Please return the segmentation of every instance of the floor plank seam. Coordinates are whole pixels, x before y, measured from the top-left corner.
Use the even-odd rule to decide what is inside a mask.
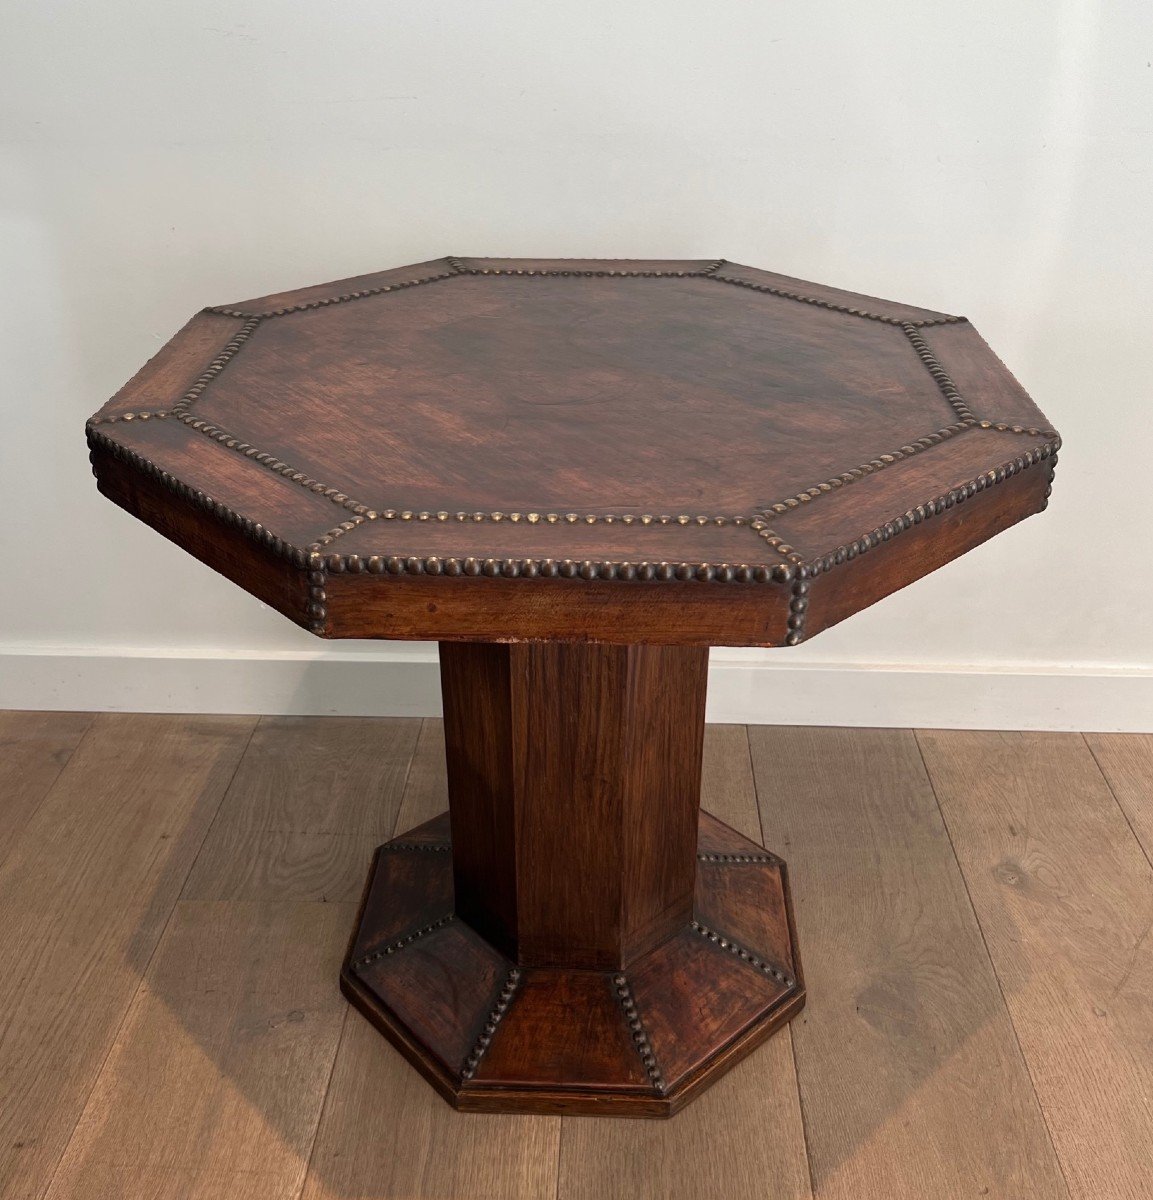
[[[990,969],[997,987],[1019,1057],[1025,1071],[1041,1121],[1067,1196],[1073,1195],[1064,1163],[1056,1145],[1053,1132],[1039,1094],[1031,1064],[1024,1050],[1011,1007],[1008,1002],[1003,983],[988,945],[988,940],[969,886],[969,882],[960,860],[946,814],[924,755],[918,730],[911,730],[919,757],[945,831],[953,859],[959,873],[969,907],[974,919]]]
[[[201,851],[235,781],[261,718],[258,718],[253,724],[227,784],[223,789],[212,819],[206,828],[203,837],[179,891],[175,895],[162,927],[152,946],[146,961],[140,969],[138,982],[127,1002],[110,1038],[107,1049],[92,1077],[92,1083],[85,1093],[83,1101],[78,1107],[77,1117],[41,1194],[46,1197],[50,1195],[57,1177],[98,1085],[120,1040],[121,1035],[138,999],[146,985],[150,969],[167,935],[180,902],[181,896]],[[58,779],[63,775],[73,760],[71,757]]]
[[[1153,860],[1133,825],[1127,812],[1092,746],[1085,734],[1081,732],[1080,737],[1086,746],[1104,782],[1142,853],[1150,867],[1153,871]]]
[[[802,1136],[811,1200],[819,1195],[812,1154],[808,1115],[800,1082],[800,1074],[796,1052],[796,1042],[792,1021],[787,1026],[789,1041],[790,1057],[793,1067],[793,1075],[800,1119]]]
[[[243,748],[238,756],[236,766],[226,786],[223,790],[220,801],[210,821],[174,902],[173,912],[176,904],[184,900],[189,883],[193,879],[197,865],[205,847],[208,843],[224,808],[243,764],[247,757],[256,734],[266,718],[261,714],[255,720]]]
[[[67,760],[60,768],[55,777],[20,823],[19,827],[11,831],[4,852],[0,856],[0,869],[2,869],[24,830],[28,828],[35,815],[47,801],[58,785],[61,778],[89,736],[99,714],[92,713],[86,727],[70,751]]]
[[[349,1022],[349,1014],[353,1011],[351,1006],[346,1006],[342,1014],[340,1032],[337,1038],[316,1123],[314,1127],[301,1177],[300,1185],[293,1195],[292,1200],[300,1200],[307,1189],[321,1129],[328,1111],[332,1095],[332,1085]]]
[[[429,718],[421,718],[416,736],[413,740],[412,749],[405,767],[404,778],[399,784],[398,791],[399,800],[394,818],[391,833],[394,838],[399,831],[397,827],[404,809],[404,805],[412,775],[412,770]]]

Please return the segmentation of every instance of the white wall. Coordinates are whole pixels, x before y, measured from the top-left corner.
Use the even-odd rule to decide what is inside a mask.
[[[1153,640],[1148,487],[1150,302],[1153,297],[1153,7],[1145,0],[969,0],[968,4],[810,3],[423,0],[249,1],[49,0],[6,8],[2,28],[0,217],[3,584],[0,590],[0,706],[410,710],[435,703],[426,647],[397,671],[366,672],[363,659],[398,656],[392,644],[347,643],[329,650],[98,497],[87,466],[83,420],[200,306],[444,254],[721,257],[970,316],[1061,430],[1066,442],[1049,511],[798,650],[731,653],[716,673],[713,714],[750,719],[1153,729]]]

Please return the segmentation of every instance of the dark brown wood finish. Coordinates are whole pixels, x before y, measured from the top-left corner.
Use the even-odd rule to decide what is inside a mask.
[[[455,864],[456,912],[520,965],[621,969],[688,923],[692,908],[708,650],[657,646],[600,646],[569,643],[527,643],[510,645],[445,644],[440,651]]]
[[[499,951],[452,908],[452,857],[448,841],[448,813],[384,845],[378,852],[340,983],[349,999],[452,1104],[467,1111],[670,1117],[798,1011],[805,1001],[784,863],[709,815],[701,812],[694,912],[675,932],[619,969],[525,965]]]
[[[454,1105],[475,1110],[670,1115],[800,1007],[804,1000],[783,863],[711,818],[698,814],[708,646],[791,646],[885,597],[1046,506],[1060,439],[966,320],[717,261],[588,261],[449,258],[213,309],[196,316],[87,426],[93,466],[102,493],[297,623],[322,636],[440,641],[451,812],[378,850],[341,984],[350,998]]]
[[[620,643],[793,645],[948,561],[1045,505],[1060,439],[966,320],[721,262],[447,259],[214,309],[198,316],[88,424],[94,466],[104,494],[320,636],[479,641],[571,638]],[[240,538],[258,552],[221,555],[220,543]]]

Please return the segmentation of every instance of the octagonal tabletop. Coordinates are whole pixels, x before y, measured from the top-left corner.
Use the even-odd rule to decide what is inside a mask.
[[[542,638],[741,645],[795,644],[923,575],[1046,505],[1059,439],[1032,401],[966,320],[722,262],[446,259],[206,310],[192,319],[88,424],[94,471],[104,494],[293,620],[324,636],[498,640]]]

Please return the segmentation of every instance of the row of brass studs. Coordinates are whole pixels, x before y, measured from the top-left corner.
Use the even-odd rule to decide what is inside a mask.
[[[454,920],[455,914],[449,913],[435,921],[428,924],[367,955],[354,961],[351,965],[356,969],[360,969],[395,953],[403,949],[414,942],[436,931]]]
[[[967,318],[958,316],[947,316],[910,321],[906,318],[881,315],[848,305],[806,295],[772,285],[742,279],[717,273],[704,276],[721,282],[738,286],[860,318],[898,326],[910,325],[915,328],[967,322]]]
[[[245,324],[217,355],[189,389],[172,407],[171,412],[161,411],[152,413],[122,414],[114,418],[94,418],[90,425],[114,419],[124,420],[174,416],[190,427],[267,468],[359,515],[369,515],[371,510],[345,494],[340,489],[326,485],[285,463],[274,455],[263,451],[210,421],[191,415],[190,408],[208,386],[224,369],[260,325],[262,318],[221,310],[205,310],[232,316],[246,316]]]
[[[449,268],[447,272],[418,279],[401,281],[256,313],[223,306],[209,307],[205,312],[253,321],[312,310],[466,275],[475,276],[642,278],[709,278],[837,312],[894,325],[909,325],[916,328],[965,322],[966,318],[951,315],[914,321],[872,313],[855,307],[801,294],[787,289],[719,274],[728,260],[718,258],[700,270],[660,270],[485,268],[466,267],[458,256],[447,256],[445,261]]]
[[[387,509],[378,512],[357,504],[352,509],[357,515],[356,519],[343,522],[320,535],[312,544],[312,548],[324,548],[366,520],[392,520],[424,522],[517,522],[559,524],[608,524],[619,523],[629,526],[634,524],[649,525],[743,526],[752,524],[755,519],[746,516],[664,515],[603,514],[549,513],[460,512],[452,513],[442,510],[437,512]]]
[[[451,843],[424,843],[400,841],[395,840],[384,844],[381,848],[382,851],[393,852],[425,852],[442,853],[451,851]]]
[[[765,542],[795,566],[799,566],[803,561],[802,556],[760,517],[756,517],[749,524]]]
[[[446,260],[452,269],[459,274],[496,273],[539,275],[585,276],[605,274],[607,272],[566,268],[545,270],[515,269],[487,270],[466,267],[458,256],[448,256]],[[714,260],[701,270],[676,273],[681,276],[713,275],[728,261],[722,258]],[[610,269],[607,274],[612,275],[629,275],[637,273]],[[643,273],[647,276],[658,277],[674,273],[656,271]],[[570,262],[589,261],[580,259],[555,259],[551,261],[566,261]]]
[[[736,582],[744,583],[789,582],[794,576],[793,567],[782,564],[772,566],[722,563],[624,562],[542,558],[502,558],[358,555],[321,554],[319,544],[314,543],[309,562],[332,573],[489,577],[520,578],[557,578],[586,580]]]
[[[1033,427],[1026,427],[1020,424],[1012,424],[1003,421],[981,420],[976,423],[979,428],[1015,434],[1039,437],[1045,437],[1051,439],[1057,436],[1055,431]]]
[[[168,410],[133,411],[124,413],[93,416],[89,421],[90,425],[138,420],[144,421],[154,418],[163,419],[171,415],[182,417],[214,378],[218,375],[237,353],[259,325],[260,321],[254,318],[246,321],[244,325],[207,366],[187,392]]]
[[[505,982],[478,1038],[465,1060],[462,1072],[462,1080],[467,1081],[473,1077],[480,1062],[488,1048],[496,1029],[506,1012],[518,985],[521,972],[514,966],[509,971]]]
[[[900,325],[921,361],[935,380],[940,391],[963,422],[977,422],[976,418],[959,392],[949,375],[940,363],[915,324],[908,322],[904,322]]]
[[[782,865],[782,860],[768,851],[756,854],[737,854],[697,853],[697,859],[703,862],[719,864],[761,864]]]
[[[205,311],[223,315],[248,319],[276,317],[295,312],[311,310],[460,276],[646,278],[710,278],[838,312],[895,325],[906,324],[903,318],[889,317],[765,284],[760,284],[719,274],[728,260],[718,258],[699,271],[588,269],[476,268],[465,266],[458,256],[449,256],[444,259],[450,270],[442,274],[341,294],[337,296],[267,311],[257,314],[226,307],[214,307]],[[946,316],[907,323],[920,327],[964,322],[964,317]]]
[[[965,419],[910,442],[889,453],[884,454],[783,500],[768,505],[764,512],[781,515],[806,503],[904,459],[910,457],[978,425],[975,419]]]
[[[578,524],[671,525],[724,526],[749,524],[753,518],[741,515],[669,514],[602,514],[515,512],[491,511],[458,512],[399,509],[388,508],[368,514],[371,519],[429,522],[503,522],[537,524]]]
[[[270,453],[263,451],[212,422],[174,409],[172,414],[193,429],[316,494],[324,496],[361,519],[345,522],[329,530],[316,539],[315,545],[326,546],[364,521],[377,519],[425,522],[504,522],[538,524],[599,524],[707,526],[740,526],[753,523],[755,519],[742,515],[670,514],[608,514],[548,513],[436,511],[387,508],[378,512],[338,489],[316,480]],[[167,417],[167,413],[120,414],[116,419],[126,420],[136,415],[142,419],[150,416]],[[103,423],[114,418],[97,418],[89,424]]]
[[[808,595],[810,584],[800,571],[793,584],[789,606],[790,610],[787,625],[786,644],[791,646],[798,644],[803,640],[805,621],[809,602]]]
[[[906,530],[964,502],[987,488],[1001,483],[1024,470],[1051,457],[1060,446],[1060,439],[1056,438],[1040,447],[1031,449],[999,467],[989,471],[944,494],[915,507],[832,551],[799,567],[797,576],[801,579],[811,579],[866,552]]]
[[[212,422],[183,412],[178,418],[190,428],[195,430],[310,491],[327,499],[361,517],[372,518],[376,514],[367,506],[352,498],[338,488],[327,485],[313,478],[270,453],[261,450]]]
[[[260,313],[251,313],[226,307],[213,307],[204,311],[220,315],[251,319],[262,319],[281,316],[293,313],[318,309],[363,298],[379,295],[412,287],[453,278],[458,272],[451,270],[441,274],[429,276],[425,278],[395,282],[377,287],[355,291],[317,300],[279,308]]]
[[[1058,455],[1055,450],[1050,457],[1049,478],[1042,505],[1042,511],[1048,506],[1048,502],[1052,492],[1053,483],[1058,459]]]
[[[658,1065],[648,1036],[638,1012],[627,978],[624,974],[618,974],[612,979],[633,1040],[641,1060],[656,1091],[662,1094],[666,1091],[666,1084]]]
[[[146,421],[153,418],[162,419],[166,418],[170,415],[167,411],[143,410],[103,415],[94,415],[87,424],[94,425],[121,422],[130,422],[135,420]]]
[[[519,268],[484,268],[460,267],[457,273],[462,275],[500,277],[566,277],[589,278],[717,278],[709,271],[719,269],[719,263],[709,268],[697,270],[679,270],[551,269]]]
[[[247,319],[242,327],[211,362],[193,384],[172,407],[172,414],[182,418],[210,384],[225,368],[259,326],[260,318],[251,317]]]
[[[795,986],[796,980],[778,968],[757,956],[735,941],[694,920],[691,926],[698,934],[761,971],[765,975],[788,987]]]
[[[658,563],[617,563],[546,559],[510,560],[459,558],[338,555],[321,556],[316,542],[307,553],[202,492],[191,487],[128,448],[89,427],[89,441],[108,449],[113,455],[163,483],[170,490],[302,568],[308,567],[307,625],[313,633],[324,633],[327,614],[326,571],[355,573],[466,576],[584,579],[616,579],[626,581],[670,581],[787,583],[794,577],[792,568],[781,565]],[[362,516],[340,528],[353,528],[367,518]]]
[[[373,519],[374,514],[368,513],[358,514],[352,518],[343,522],[327,531],[309,545],[309,551],[315,551],[325,548],[340,537],[368,520]]]
[[[90,426],[86,429],[90,448],[99,447],[111,453],[115,458],[128,463],[147,477],[154,479],[178,496],[240,531],[278,555],[291,561],[298,567],[305,567],[308,560],[304,551],[278,537],[261,524],[239,514],[206,493],[190,486],[159,467],[154,463]]]
[[[315,634],[322,634],[326,631],[327,617],[327,604],[326,575],[322,564],[317,564],[310,555],[308,575],[308,597],[306,605],[306,618],[309,631]]]

